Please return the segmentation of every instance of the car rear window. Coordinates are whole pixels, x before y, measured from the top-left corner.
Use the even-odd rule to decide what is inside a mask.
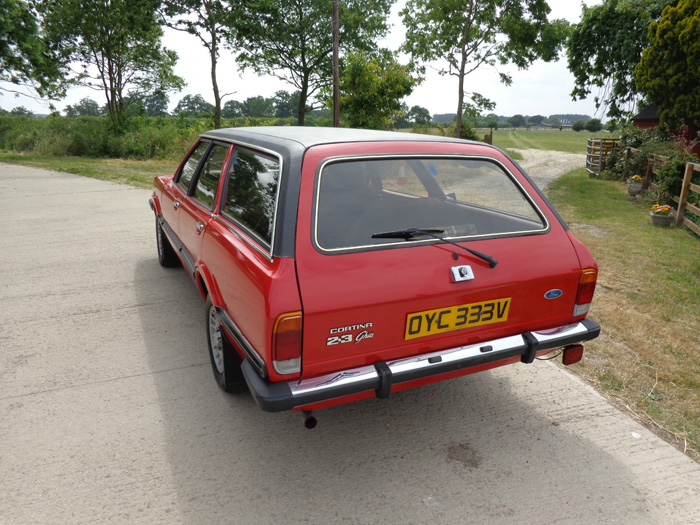
[[[543,232],[548,226],[541,212],[514,177],[500,163],[479,158],[442,157],[364,158],[328,162],[322,166],[317,182],[315,229],[315,242],[319,248],[330,251],[406,243],[400,238],[372,238],[373,234],[405,230],[412,228],[426,230],[442,230],[437,236],[452,239],[460,239]],[[413,242],[424,242],[431,238],[419,235],[413,238]]]

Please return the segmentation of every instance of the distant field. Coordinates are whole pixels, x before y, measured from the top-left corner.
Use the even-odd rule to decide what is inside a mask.
[[[494,130],[493,135],[494,145],[502,149],[535,149],[550,150],[574,153],[586,153],[587,138],[611,138],[615,135],[603,131],[596,133],[552,130]]]

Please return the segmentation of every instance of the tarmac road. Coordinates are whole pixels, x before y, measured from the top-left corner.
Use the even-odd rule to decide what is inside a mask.
[[[231,396],[220,391],[213,380],[206,349],[203,303],[183,269],[161,269],[156,258],[153,215],[147,204],[149,192],[71,175],[9,165],[0,165],[0,524],[77,523],[257,524],[262,523],[518,524],[551,523],[681,524],[700,523],[700,466],[619,411],[574,376],[549,362],[513,366],[393,395],[388,401],[371,400],[317,412],[319,427],[305,431],[298,413],[268,414],[257,409],[249,395]]]

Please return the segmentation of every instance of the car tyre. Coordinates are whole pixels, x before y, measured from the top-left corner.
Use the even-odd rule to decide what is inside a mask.
[[[159,263],[164,267],[175,267],[180,265],[180,261],[168,238],[165,234],[157,216],[156,219],[156,236],[158,256]]]
[[[210,298],[207,298],[206,307],[206,317],[207,337],[209,353],[213,373],[217,383],[222,390],[235,394],[245,392],[247,387],[241,368],[242,360],[233,347],[225,333],[215,306],[211,302]]]

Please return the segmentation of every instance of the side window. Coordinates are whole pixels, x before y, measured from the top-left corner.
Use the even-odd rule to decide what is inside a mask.
[[[179,173],[176,181],[186,194],[188,192],[190,185],[196,171],[198,165],[210,144],[209,142],[201,141],[192,152]]]
[[[257,236],[269,250],[271,244],[277,192],[280,174],[280,165],[278,159],[270,156],[243,148],[237,148],[228,181],[223,209],[224,215],[241,224]]]
[[[209,209],[213,211],[219,181],[228,150],[228,148],[219,144],[214,144],[203,164],[194,192],[194,197],[205,206]]]

